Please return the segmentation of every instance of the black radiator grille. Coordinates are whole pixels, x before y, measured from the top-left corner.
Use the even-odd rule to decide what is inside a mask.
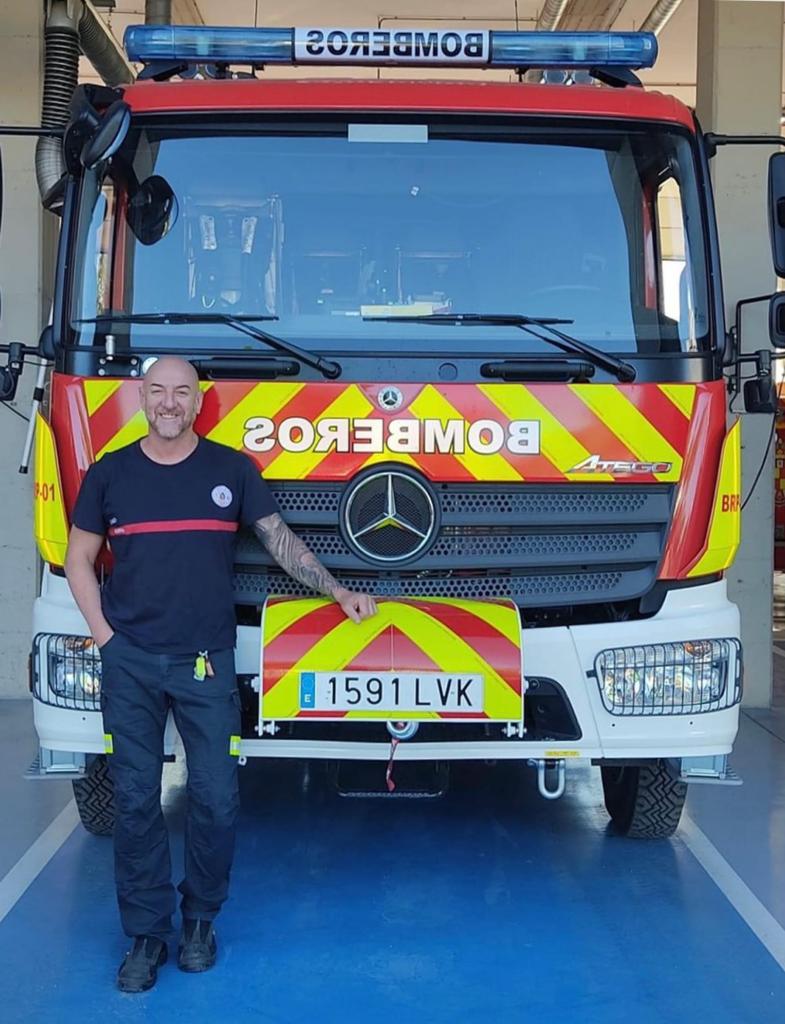
[[[547,606],[629,600],[644,595],[653,585],[664,548],[671,516],[673,488],[665,485],[489,485],[441,484],[434,487],[441,511],[441,526],[434,544],[419,557],[398,570],[375,567],[355,553],[345,542],[339,527],[340,502],[346,484],[280,484],[271,484],[284,517],[335,576],[351,588],[367,589],[380,596],[511,597],[522,606]],[[300,595],[310,592],[278,569],[251,532],[238,537],[235,583],[238,604],[259,605],[267,594]]]

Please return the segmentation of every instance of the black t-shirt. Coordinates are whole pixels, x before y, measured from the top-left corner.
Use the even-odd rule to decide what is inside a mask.
[[[102,608],[110,626],[140,646],[154,652],[177,654],[234,647],[236,632],[232,580],[233,558],[237,528],[279,511],[270,489],[248,456],[201,437],[193,453],[180,463],[165,466],[147,458],[138,442],[107,454],[90,467],[82,483],[73,514],[73,524],[84,531],[108,536],[114,562],[113,570],[102,590]]]

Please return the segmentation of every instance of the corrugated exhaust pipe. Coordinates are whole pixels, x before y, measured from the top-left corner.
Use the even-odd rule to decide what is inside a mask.
[[[51,0],[44,30],[45,48],[43,93],[41,123],[45,128],[63,128],[70,120],[70,102],[77,83],[80,51],[84,53],[107,84],[114,86],[129,83],[133,80],[133,69],[120,52],[111,36],[90,5],[80,0]],[[47,199],[58,184],[65,170],[61,140],[57,138],[40,138],[37,145],[35,160],[37,183],[42,200],[48,209],[56,208]]]
[[[44,31],[45,49],[44,76],[41,123],[44,128],[59,128],[65,126],[69,119],[69,103],[77,82],[80,48],[78,30],[78,17],[82,11],[82,0],[66,0],[52,4],[46,22]],[[64,161],[62,153],[62,141],[58,138],[40,138],[37,144],[35,158],[36,177],[41,199],[47,206],[47,196],[61,178],[64,170]]]
[[[658,0],[655,4],[640,26],[640,31],[653,32],[656,36],[660,33],[675,12],[681,4],[682,0]]]

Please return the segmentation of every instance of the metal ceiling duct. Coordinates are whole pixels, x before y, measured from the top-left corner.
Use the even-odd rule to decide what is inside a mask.
[[[535,29],[539,31],[549,31],[557,29],[570,0],[546,0],[538,18],[536,24]]]
[[[110,86],[128,84],[134,80],[135,72],[122,50],[114,38],[106,24],[97,13],[89,0],[82,3],[83,11],[78,23],[79,38],[82,52],[105,83]]]
[[[626,0],[555,0],[546,0],[538,24],[537,28],[583,31],[606,31],[612,28],[625,5]],[[681,4],[681,0],[656,0],[638,29],[658,35]]]
[[[683,0],[658,0],[656,2],[640,26],[640,31],[647,31],[658,35],[668,22],[680,5]]]

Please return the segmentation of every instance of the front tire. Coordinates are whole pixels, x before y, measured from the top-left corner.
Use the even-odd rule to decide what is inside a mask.
[[[654,764],[636,767],[628,766],[602,766],[601,773],[606,808],[617,831],[630,838],[646,839],[665,838],[673,835],[678,827],[687,794],[687,784],[678,779],[661,760]]]
[[[113,785],[109,776],[106,755],[99,755],[91,762],[83,778],[76,780],[72,783],[75,800],[82,824],[87,831],[96,835],[107,836],[112,834],[114,828],[115,816]]]

